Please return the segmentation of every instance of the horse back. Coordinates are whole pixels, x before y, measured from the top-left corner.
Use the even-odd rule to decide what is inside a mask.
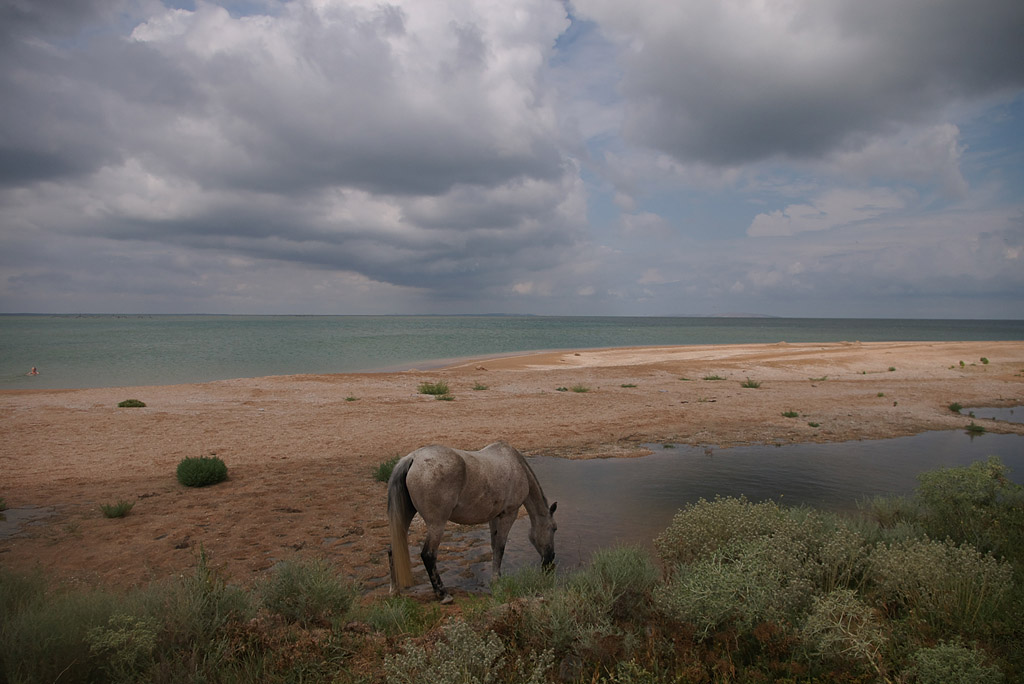
[[[435,516],[462,524],[476,524],[490,521],[499,515],[517,510],[529,493],[529,484],[522,465],[522,457],[511,446],[498,442],[476,452],[465,451],[439,446],[428,446],[413,452],[412,464],[407,477],[407,485],[414,504],[424,518]]]

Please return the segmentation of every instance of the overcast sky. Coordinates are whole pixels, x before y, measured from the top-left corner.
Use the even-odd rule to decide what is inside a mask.
[[[581,315],[765,314],[782,316],[1024,318],[1024,3],[1019,0],[536,0],[238,0],[0,0],[0,312],[289,313],[519,313]]]

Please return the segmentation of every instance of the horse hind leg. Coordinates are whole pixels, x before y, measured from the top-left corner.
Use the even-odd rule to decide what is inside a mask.
[[[445,588],[436,564],[438,550],[444,530],[444,524],[438,525],[428,525],[428,531],[421,550],[421,558],[436,596],[442,604],[448,604],[454,600],[450,593]]]

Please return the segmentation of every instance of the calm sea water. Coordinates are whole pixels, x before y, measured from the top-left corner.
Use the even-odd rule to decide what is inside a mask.
[[[233,378],[304,373],[335,373],[435,366],[447,360],[540,350],[654,345],[915,340],[1024,340],[1024,321],[847,319],[468,316],[208,316],[161,315],[113,316],[0,315],[0,389],[43,388],[47,389],[184,383]],[[40,375],[24,375],[35,365]]]

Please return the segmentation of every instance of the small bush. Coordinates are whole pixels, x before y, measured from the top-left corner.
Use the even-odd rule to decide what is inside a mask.
[[[159,624],[152,617],[139,617],[121,614],[111,616],[104,625],[89,629],[85,639],[92,654],[100,660],[108,682],[127,682],[138,681],[140,673],[146,672],[152,661],[157,642]]]
[[[974,635],[992,625],[1003,612],[1012,584],[1013,567],[978,551],[973,546],[956,544],[951,540],[941,542],[925,539],[875,547],[870,556],[871,575],[874,588],[886,605],[904,614],[913,616],[935,627]]]
[[[146,404],[140,400],[136,399],[126,399],[126,400],[119,402],[117,406],[123,408],[137,408],[146,407]]]
[[[968,433],[975,434],[981,434],[986,432],[986,428],[971,421],[971,423],[965,428]]]
[[[549,650],[538,656],[532,653],[528,663],[519,657],[512,661],[505,653],[505,647],[500,638],[492,630],[483,635],[476,632],[462,620],[452,620],[443,627],[443,639],[436,642],[430,650],[410,640],[405,643],[402,654],[384,656],[384,667],[389,681],[410,684],[481,684],[495,681],[497,674],[509,681],[538,684],[546,681],[546,674],[553,664],[553,655]]]
[[[948,537],[956,541],[969,543],[981,550],[1019,559],[1024,545],[1024,488],[1009,479],[1006,466],[996,457],[991,457],[986,461],[980,461],[962,468],[943,468],[921,474],[915,499],[921,507],[920,520],[931,537],[942,539]]]
[[[378,464],[374,470],[373,475],[374,480],[381,482],[388,482],[395,466],[401,457],[399,456],[395,456],[387,460]]]
[[[988,358],[986,357],[981,357],[980,360],[983,365],[988,365],[990,362]]]
[[[741,383],[741,387],[746,388],[761,388],[761,382],[752,379],[748,377],[745,381]]]
[[[721,376],[715,375],[708,375],[703,377],[703,380],[708,381],[721,381],[727,379]]]
[[[124,517],[130,512],[134,505],[134,502],[120,500],[115,504],[101,504],[100,508],[105,518],[120,518]]]
[[[580,384],[575,384],[570,389],[571,391],[577,393],[585,393],[590,391],[590,388],[584,385]]]
[[[588,601],[604,606],[604,612],[612,619],[638,621],[644,618],[651,603],[653,591],[658,582],[660,574],[649,554],[641,547],[616,547],[595,552],[588,567],[573,577],[572,584]]]
[[[569,391],[567,387],[562,386],[556,388],[556,391],[561,392],[567,392]]]
[[[948,407],[951,412],[959,414],[962,410],[962,405],[957,402],[952,402]]]
[[[359,400],[358,397],[352,396],[347,396],[345,399],[346,402],[354,402]]]
[[[1004,680],[1003,675],[996,667],[986,664],[986,654],[973,648],[969,648],[957,642],[953,642],[920,649],[911,656],[911,665],[907,671],[910,681],[916,684],[999,684]]]
[[[809,603],[813,586],[801,570],[803,549],[795,548],[792,541],[765,536],[732,542],[691,564],[677,566],[672,577],[658,594],[658,605],[669,618],[694,625],[698,639],[707,639],[720,629],[731,628],[748,631],[761,622],[792,622]]]
[[[478,382],[476,383],[475,383],[472,389],[475,391],[481,391],[488,390],[489,386],[485,384]]]
[[[357,593],[354,586],[340,578],[325,560],[319,559],[311,561],[283,561],[261,588],[263,603],[270,611],[283,617],[287,620],[305,626],[315,625],[330,626],[331,620],[343,618],[351,607]]]
[[[795,411],[786,411],[782,413],[782,416],[789,418],[795,418],[799,417],[799,413]]]
[[[437,396],[449,395],[449,387],[447,383],[443,381],[436,382],[421,382],[418,387],[418,393],[423,394]]]
[[[801,637],[817,659],[855,666],[868,667],[882,676],[884,659],[882,651],[887,641],[884,626],[874,610],[860,600],[855,591],[840,589],[816,598],[801,631]]]
[[[204,457],[187,457],[178,464],[176,473],[178,481],[183,485],[191,487],[201,487],[215,484],[227,480],[227,468],[225,464],[219,457],[214,456]]]

